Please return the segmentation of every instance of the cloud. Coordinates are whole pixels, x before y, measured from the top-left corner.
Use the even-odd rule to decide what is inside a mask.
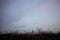
[[[36,32],[37,28],[41,28],[41,31],[45,31],[45,32],[48,32],[51,31],[55,33],[60,31],[60,16],[59,15],[60,15],[60,12],[56,10],[59,10],[59,5],[58,2],[56,2],[56,0],[54,1],[54,0],[53,1],[51,0],[51,1],[42,1],[42,0],[41,1],[38,1],[38,0],[35,1],[23,1],[23,4],[20,3],[21,2],[21,0],[18,0],[18,1],[7,1],[2,4],[5,7],[2,7],[3,8],[3,20],[2,21],[3,21],[3,27],[2,27],[2,30],[6,31],[5,30],[11,31],[12,30],[12,31],[15,31],[15,30],[23,30],[23,31],[26,30],[26,31],[32,31],[32,30],[35,30]],[[5,5],[7,5],[5,6]],[[42,1],[42,2],[41,1]],[[41,2],[41,3],[40,2]],[[52,11],[51,11],[52,10]]]

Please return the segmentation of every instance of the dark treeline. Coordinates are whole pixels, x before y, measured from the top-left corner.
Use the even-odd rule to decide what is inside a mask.
[[[44,32],[40,33],[40,31],[38,34],[34,34],[32,30],[32,33],[22,33],[24,34],[20,33],[21,34],[17,33],[10,33],[4,34],[0,34],[0,40],[60,40],[60,33],[55,34],[51,33],[42,33]]]

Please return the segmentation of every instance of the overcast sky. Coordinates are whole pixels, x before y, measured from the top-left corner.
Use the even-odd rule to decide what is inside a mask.
[[[1,6],[2,10],[2,27],[0,29],[2,31],[17,31],[15,30],[24,31],[29,31],[34,30],[35,31],[39,28],[41,28],[41,31],[49,31],[56,32],[60,31],[60,0],[2,0],[1,3],[2,8]]]

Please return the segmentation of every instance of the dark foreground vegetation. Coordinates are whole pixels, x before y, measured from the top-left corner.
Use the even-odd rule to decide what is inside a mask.
[[[55,34],[51,33],[44,33],[40,34],[39,32],[39,34],[35,34],[31,33],[32,34],[28,33],[21,34],[15,33],[9,33],[7,34],[0,34],[0,40],[60,40],[60,33]]]

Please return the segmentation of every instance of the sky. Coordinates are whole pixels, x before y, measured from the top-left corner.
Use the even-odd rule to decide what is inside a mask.
[[[21,31],[31,32],[32,30],[37,31],[38,29],[42,29],[40,30],[46,32],[52,31],[53,33],[60,32],[60,0],[2,0],[1,3],[2,15],[1,13],[2,17],[1,15],[2,20],[0,30],[2,32],[8,32],[12,31],[13,32],[17,30],[20,32]]]

